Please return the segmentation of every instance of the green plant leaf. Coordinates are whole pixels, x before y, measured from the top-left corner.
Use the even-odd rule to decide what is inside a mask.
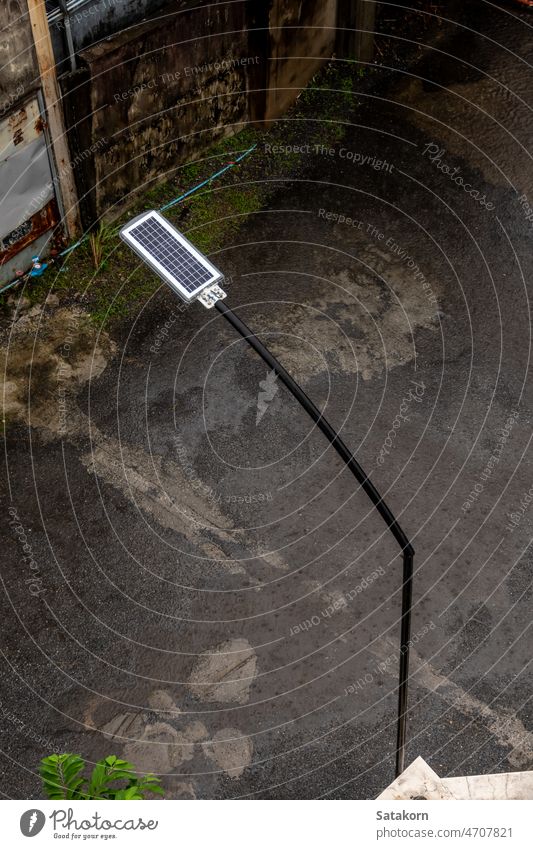
[[[137,786],[133,785],[122,790],[117,791],[114,798],[118,800],[141,800],[144,798],[138,789]]]
[[[93,798],[116,798],[116,792],[124,788],[113,786],[114,782],[121,781],[126,781],[132,783],[136,780],[136,776],[133,765],[126,761],[118,759],[115,755],[110,755],[97,763],[93,770],[88,790],[88,794]]]
[[[47,756],[41,761],[40,772],[43,783],[43,788],[48,798],[56,800],[61,799],[71,800],[83,798],[82,789],[86,781],[81,775],[85,765],[84,760],[77,755],[67,754],[55,755]]]
[[[65,753],[50,755],[42,760],[39,769],[45,794],[49,799],[56,800],[93,799],[144,799],[146,793],[165,795],[159,779],[152,773],[139,777],[135,772],[135,767],[129,762],[110,755],[96,763],[91,774],[90,783],[82,774],[86,762],[78,755]]]

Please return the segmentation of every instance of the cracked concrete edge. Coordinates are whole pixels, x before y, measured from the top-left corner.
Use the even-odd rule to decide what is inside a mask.
[[[456,800],[533,800],[533,771],[522,771],[524,772],[479,775],[455,777],[443,779],[443,783]]]
[[[404,770],[404,772],[376,798],[380,800],[406,800],[415,799],[438,800],[451,800],[455,798],[439,777],[420,756]]]
[[[509,773],[440,778],[419,755],[404,771],[398,778],[376,798],[380,800],[413,800],[418,799],[437,800],[533,800],[533,771]]]

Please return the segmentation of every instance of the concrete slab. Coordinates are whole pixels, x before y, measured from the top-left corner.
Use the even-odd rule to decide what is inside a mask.
[[[442,778],[419,756],[406,768],[402,774],[379,795],[377,799],[396,800],[423,799],[438,800],[533,800],[533,771],[509,773]]]
[[[533,800],[533,771],[457,777],[442,779],[442,783],[455,799],[462,800]]]
[[[438,800],[450,800],[455,797],[439,777],[420,756],[404,770],[404,772],[376,798],[383,800],[404,800],[415,799]]]

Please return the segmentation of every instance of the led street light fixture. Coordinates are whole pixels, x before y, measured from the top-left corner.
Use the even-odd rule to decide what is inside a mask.
[[[121,229],[119,235],[184,302],[190,303],[198,298],[206,308],[212,307],[217,300],[224,298],[225,294],[218,284],[223,280],[223,274],[201,253],[161,214],[153,210],[137,216]]]

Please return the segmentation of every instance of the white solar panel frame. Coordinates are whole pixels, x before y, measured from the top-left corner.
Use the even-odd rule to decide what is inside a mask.
[[[120,238],[134,250],[163,280],[185,303],[191,303],[208,287],[223,280],[224,276],[204,255],[163,216],[157,210],[150,210],[129,221],[119,232]],[[191,292],[184,287],[178,278],[162,265],[153,254],[137,241],[131,231],[150,218],[155,218],[168,232],[184,248],[211,274],[210,278]]]

